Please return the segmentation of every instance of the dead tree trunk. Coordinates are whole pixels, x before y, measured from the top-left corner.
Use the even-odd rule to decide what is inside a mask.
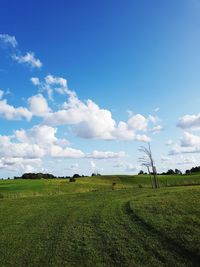
[[[156,167],[155,167],[153,158],[150,145],[148,142],[148,148],[144,147],[145,146],[140,147],[139,151],[143,152],[144,154],[144,156],[138,160],[142,163],[142,165],[147,167],[150,176],[152,187],[153,188],[159,188],[159,184],[157,174]],[[151,174],[152,172],[153,177],[153,181],[152,179]],[[151,170],[153,171],[150,171]]]

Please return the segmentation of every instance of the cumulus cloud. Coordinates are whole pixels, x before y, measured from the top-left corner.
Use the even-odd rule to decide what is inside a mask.
[[[196,115],[187,115],[180,117],[178,122],[177,125],[179,127],[183,129],[188,129],[188,131],[186,131],[185,131],[180,139],[180,143],[175,143],[171,140],[168,141],[167,145],[170,145],[172,148],[169,153],[169,154],[174,155],[178,154],[191,153],[200,153],[200,136],[194,134],[190,132],[189,131],[195,130],[199,130],[200,128],[200,113]]]
[[[181,139],[181,146],[186,147],[200,147],[200,136],[198,136],[188,132],[184,132],[183,137]]]
[[[17,41],[15,37],[16,36],[12,36],[7,34],[0,34],[0,42],[4,43],[6,45],[11,45],[14,49],[17,45]]]
[[[132,140],[148,142],[152,139],[142,132],[148,132],[156,133],[161,132],[162,126],[156,124],[160,120],[156,117],[151,116],[147,117],[140,114],[131,114],[127,122],[121,121],[118,123],[113,119],[112,114],[109,110],[100,108],[98,105],[91,100],[83,101],[79,99],[75,92],[68,89],[67,80],[61,77],[54,76],[49,73],[42,82],[36,77],[31,78],[32,83],[38,86],[39,92],[47,92],[48,98],[53,100],[53,94],[56,92],[64,95],[68,97],[68,100],[64,102],[61,109],[53,112],[47,112],[42,123],[50,126],[71,125],[75,134],[79,137],[90,139],[113,140]],[[149,123],[154,123],[154,128],[150,132],[148,128]]]
[[[28,99],[29,107],[29,108],[33,115],[37,116],[42,117],[46,116],[50,111],[52,109],[50,109],[46,100],[43,96],[44,95],[38,94],[33,96]]]
[[[30,129],[26,130],[23,129],[15,131],[15,135],[18,141],[22,143],[36,144],[44,146],[48,146],[47,147],[52,144],[57,144],[59,139],[55,136],[57,129],[52,127],[46,126],[36,125]]]
[[[12,136],[0,136],[0,143],[1,147],[0,150],[0,154],[2,157],[6,157],[35,158],[40,157],[49,156],[57,158],[82,158],[107,159],[120,158],[125,156],[125,152],[121,152],[101,151],[94,150],[93,152],[85,154],[85,153],[78,149],[75,149],[67,146],[69,142],[65,139],[61,139],[56,137],[57,129],[49,126],[43,125],[37,125],[27,130],[22,129],[20,130],[16,130]]]
[[[144,131],[147,130],[148,123],[148,119],[144,117],[144,116],[140,114],[135,114],[137,115],[133,115],[128,121],[128,128],[134,130],[140,131]]]
[[[85,156],[88,158],[99,159],[110,159],[121,158],[126,156],[126,153],[122,151],[120,152],[103,151],[99,151],[95,150],[91,153],[89,153]]]
[[[15,131],[15,139],[22,144],[36,145],[44,151],[45,155],[49,155],[53,157],[57,157],[78,158],[84,158],[82,157],[97,159],[105,159],[120,158],[126,156],[125,152],[98,151],[96,150],[90,153],[85,154],[85,153],[80,150],[74,149],[70,147],[66,147],[67,143],[69,142],[65,139],[61,139],[56,137],[57,129],[49,126],[43,125],[38,125],[28,130],[23,130],[25,129]]]
[[[44,150],[36,144],[21,143],[13,142],[9,136],[1,136],[0,134],[0,155],[1,157],[10,158],[26,158],[31,159],[41,157],[43,157],[45,154]]]
[[[27,52],[24,56],[20,55],[13,55],[13,59],[17,61],[18,63],[22,63],[30,65],[33,68],[41,68],[42,66],[42,62],[37,58],[35,56],[33,52]]]
[[[100,108],[97,104],[92,101],[93,100],[82,101],[77,97],[76,93],[72,91],[67,88],[67,81],[63,78],[55,77],[49,74],[45,79],[45,87],[48,93],[48,94],[52,95],[53,91],[51,84],[57,84],[63,91],[68,97],[68,101],[63,104],[63,108],[57,111],[49,113],[44,119],[43,123],[51,126],[66,125],[72,125],[74,132],[78,137],[108,140],[129,140],[148,141],[151,139],[147,136],[142,134],[135,133],[138,131],[146,131],[148,123],[148,119],[140,114],[133,115],[129,119],[127,123],[122,121],[117,125],[116,121],[112,118],[112,114],[109,110]]]
[[[200,151],[200,136],[198,136],[188,132],[184,132],[182,137],[180,139],[180,144],[175,143],[175,144],[172,145],[172,148],[169,154],[173,155],[185,153],[199,153]]]
[[[56,136],[57,128],[45,125],[37,125],[27,130],[23,129],[14,131],[14,134],[11,136],[0,136],[0,157],[3,161],[1,160],[0,164],[0,168],[3,168],[9,165],[17,166],[22,169],[23,160],[27,163],[23,165],[23,166],[31,169],[31,163],[37,162],[44,158],[52,158],[57,159],[71,158],[100,159],[109,159],[120,158],[125,156],[124,152],[98,151],[96,150],[90,153],[85,153],[79,149],[76,149],[68,146],[68,140],[59,138]]]
[[[52,145],[50,148],[50,154],[52,157],[61,158],[82,158],[84,157],[84,153],[81,150],[75,149],[68,147],[64,148],[57,145]]]
[[[1,101],[0,99],[0,116],[8,120],[18,120],[25,119],[29,121],[30,121],[32,117],[32,113],[26,108],[22,107],[18,107],[16,108],[13,106],[8,104],[6,99],[2,99]]]
[[[74,125],[74,131],[77,136],[85,138],[108,139],[113,139],[112,133],[115,129],[115,122],[112,118],[112,115],[110,111],[104,109],[100,109],[98,105],[96,105],[93,101],[89,100],[85,103],[81,101],[73,95],[69,97],[69,102],[65,106],[66,109],[60,110],[56,112],[49,114],[45,119],[44,123],[50,125],[55,125],[53,126],[60,125],[69,124]]]
[[[199,128],[200,126],[200,112],[199,114],[193,115],[184,115],[183,117],[179,118],[179,120],[177,124],[177,126],[184,129],[189,128]]]
[[[0,160],[0,169],[3,169],[15,172],[17,171],[24,172],[32,172],[36,171],[38,167],[40,167],[42,163],[40,159],[33,159],[15,158],[6,158],[2,157]]]

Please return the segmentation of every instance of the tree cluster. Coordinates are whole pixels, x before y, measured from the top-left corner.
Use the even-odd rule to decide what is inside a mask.
[[[200,172],[200,166],[195,166],[197,167],[193,167],[190,169],[185,171],[185,174],[198,173]]]
[[[172,170],[174,169],[170,169],[166,172],[160,173],[160,175],[182,175],[182,172],[178,169]]]

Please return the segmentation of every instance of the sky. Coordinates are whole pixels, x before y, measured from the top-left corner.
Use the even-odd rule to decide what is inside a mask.
[[[157,169],[160,173],[170,168],[177,168],[183,171],[199,164],[200,158],[200,74],[200,0],[171,0],[167,1],[153,0],[128,0],[124,1],[116,0],[99,1],[85,0],[47,0],[22,0],[18,1],[0,0],[0,177],[12,177],[27,172],[47,172],[57,175],[64,176],[76,173],[87,175],[96,172],[103,174],[128,174],[137,173],[141,168],[138,158],[142,156],[138,149],[150,142]]]

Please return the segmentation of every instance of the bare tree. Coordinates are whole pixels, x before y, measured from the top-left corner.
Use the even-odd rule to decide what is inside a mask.
[[[141,165],[147,168],[150,180],[152,188],[154,188],[154,185],[152,177],[150,170],[150,165],[146,163],[142,163]]]
[[[150,143],[148,143],[148,147],[141,146],[139,149],[139,151],[143,153],[144,155],[143,157],[139,158],[139,162],[141,162],[141,165],[146,167],[148,170],[149,175],[150,177],[152,188],[159,188],[159,184],[157,176],[157,173],[155,165],[152,154],[151,149]],[[153,180],[151,174],[151,172],[153,176]]]

